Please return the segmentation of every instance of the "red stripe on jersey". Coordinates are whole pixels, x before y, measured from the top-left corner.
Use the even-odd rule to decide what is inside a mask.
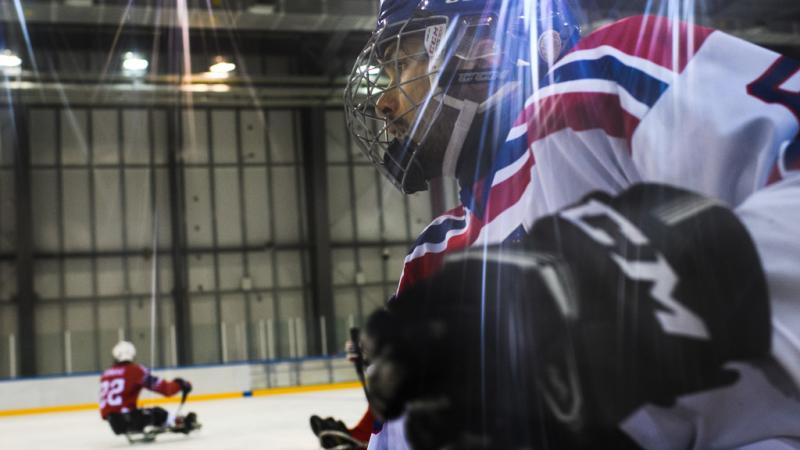
[[[450,236],[447,240],[446,246],[443,250],[435,252],[428,252],[404,263],[403,271],[400,282],[397,289],[397,294],[401,293],[407,288],[419,281],[429,277],[441,268],[446,255],[451,253],[468,247],[476,240],[484,224],[475,217],[471,212],[467,227],[465,231],[454,236]]]
[[[623,108],[619,96],[612,94],[581,92],[554,95],[540,100],[528,106],[517,121],[521,122],[527,119],[528,127],[527,133],[529,145],[549,135],[567,128],[577,131],[584,131],[594,129],[601,129],[609,136],[630,140],[639,123],[638,119]]]
[[[531,178],[531,169],[535,163],[535,159],[532,152],[528,150],[529,156],[528,160],[511,176],[491,188],[486,208],[487,222],[491,222],[503,212],[518,202],[529,185]]]
[[[611,94],[585,93],[572,93],[555,95],[541,100],[527,109],[522,115],[528,114],[528,140],[529,144],[558,131],[568,128],[577,131],[600,129],[612,137],[630,139],[639,122],[636,118],[622,108],[619,97]],[[398,288],[398,294],[419,280],[423,279],[438,271],[442,264],[445,254],[466,248],[473,243],[486,223],[490,222],[508,208],[517,203],[527,188],[531,178],[531,169],[536,162],[532,154],[529,159],[509,178],[491,187],[483,222],[471,213],[468,228],[457,235],[449,237],[445,248],[441,251],[425,253],[405,263],[402,276]],[[538,109],[534,114],[534,107]]]
[[[648,15],[626,18],[599,29],[579,41],[572,51],[584,50],[606,45],[613,47],[629,55],[645,59],[661,66],[675,71],[679,73],[683,71],[691,58],[695,55],[708,37],[714,30],[705,27],[679,22],[677,26],[678,35],[674,37],[675,23],[665,17]],[[673,61],[673,39],[678,39],[678,56],[677,61]],[[673,67],[676,62],[679,67]]]

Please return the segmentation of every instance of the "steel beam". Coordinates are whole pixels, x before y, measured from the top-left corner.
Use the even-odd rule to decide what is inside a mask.
[[[19,338],[17,342],[17,353],[20,359],[19,376],[36,376],[36,343],[35,324],[36,302],[34,289],[32,200],[31,179],[31,166],[29,142],[28,110],[21,105],[12,103],[15,128],[12,134],[14,141],[12,145],[14,152],[16,227],[17,317],[18,321],[17,326]]]
[[[374,28],[377,11],[377,5],[357,11],[340,11],[336,14],[291,12],[277,12],[273,9],[256,7],[232,13],[228,11],[211,11],[205,8],[181,10],[177,8],[167,8],[155,6],[123,6],[105,5],[100,7],[90,2],[84,5],[49,2],[26,2],[24,6],[24,17],[27,24],[56,24],[60,26],[71,25],[90,24],[94,26],[173,28],[207,29],[216,30],[233,29],[240,30],[294,32],[305,33],[347,31],[370,31]],[[19,23],[19,16],[15,14],[0,15],[0,22],[11,23]],[[13,11],[15,7],[11,1],[5,0],[0,3],[5,7],[4,11]]]
[[[326,336],[321,336],[321,331],[317,325],[320,317],[325,317],[327,324],[333,324],[333,301],[332,266],[327,193],[328,189],[326,159],[325,124],[325,109],[320,106],[302,109],[301,114],[302,144],[305,175],[305,190],[309,235],[312,245],[310,252],[310,272],[311,295],[305,307],[307,324],[306,331],[310,354],[320,354],[323,347],[334,353],[338,348],[335,342],[335,330],[333,326],[326,327]],[[321,344],[324,339],[327,345]]]
[[[182,147],[180,120],[181,108],[173,108],[168,111],[167,131],[168,135],[168,160],[172,247],[171,248],[173,276],[173,301],[178,365],[188,365],[192,363],[192,336],[188,290],[188,274],[186,260],[185,212],[184,195],[184,184],[182,163],[179,157]]]

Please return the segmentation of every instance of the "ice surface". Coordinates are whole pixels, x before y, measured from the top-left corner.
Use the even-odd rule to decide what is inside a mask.
[[[101,420],[98,411],[85,411],[0,418],[0,447],[4,450],[54,450],[131,449],[135,450],[200,449],[221,449],[310,450],[320,448],[308,424],[310,414],[339,417],[351,427],[366,410],[366,401],[360,388],[224,400],[192,402],[190,397],[182,412],[195,411],[204,428],[188,436],[173,434],[161,434],[154,443],[130,445],[124,437],[114,435],[107,424]],[[176,403],[164,405],[169,411],[177,408]]]

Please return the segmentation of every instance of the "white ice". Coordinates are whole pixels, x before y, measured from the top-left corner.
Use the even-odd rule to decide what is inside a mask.
[[[204,427],[192,435],[161,434],[154,443],[130,445],[124,437],[114,435],[107,424],[101,420],[97,411],[58,413],[0,418],[0,447],[4,450],[83,450],[106,449],[159,450],[220,449],[311,450],[320,448],[307,422],[311,414],[339,417],[349,426],[354,425],[367,408],[362,390],[355,389],[316,392],[235,399],[192,402],[190,397],[182,412],[195,411]],[[165,408],[175,410],[176,404],[167,404]]]

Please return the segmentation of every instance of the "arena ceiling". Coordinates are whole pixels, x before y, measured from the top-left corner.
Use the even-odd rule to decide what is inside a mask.
[[[191,48],[223,53],[289,55],[297,61],[296,68],[289,77],[253,77],[228,83],[231,89],[226,96],[199,93],[195,99],[205,96],[224,102],[244,101],[256,94],[261,98],[287,105],[324,101],[328,103],[340,102],[343,79],[374,26],[379,0],[177,0],[165,8],[163,0],[0,0],[0,44],[24,51],[28,47],[40,55],[56,49],[72,52],[91,52],[108,55],[109,62],[124,48],[145,48],[167,55],[179,55],[182,39],[189,38]],[[800,0],[577,0],[585,4],[590,1],[589,15],[592,28],[620,17],[647,12],[670,12],[722,30],[796,58],[800,58]],[[87,73],[65,73],[61,68],[49,69],[45,61],[24,71],[21,86],[40,91],[50,83],[48,100],[63,95],[86,98],[86,86],[102,84],[109,91],[102,95],[92,94],[94,100],[121,101],[129,97],[137,101],[173,101],[171,95],[181,73],[179,58],[174,57],[173,68],[147,79],[148,83],[132,86],[129,81],[119,77]],[[693,11],[683,10],[688,3]],[[232,95],[241,89],[241,96]]]

